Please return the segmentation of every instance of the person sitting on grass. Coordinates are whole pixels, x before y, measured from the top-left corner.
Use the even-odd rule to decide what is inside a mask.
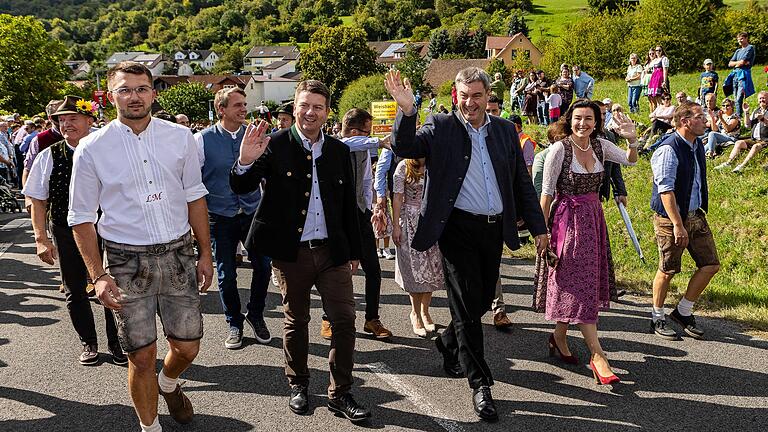
[[[705,148],[707,158],[714,158],[716,155],[716,150],[718,145],[736,141],[740,131],[740,124],[737,112],[735,112],[733,100],[727,98],[723,100],[722,109],[717,115],[716,122],[708,136]]]
[[[725,163],[718,165],[716,169],[721,170],[730,167],[742,151],[751,148],[743,162],[735,167],[731,172],[741,172],[749,161],[759,152],[768,145],[768,91],[761,91],[758,95],[758,101],[759,105],[750,117],[749,110],[749,106],[746,102],[743,104],[744,118],[744,123],[747,128],[751,128],[750,139],[736,141],[733,149],[728,159]]]

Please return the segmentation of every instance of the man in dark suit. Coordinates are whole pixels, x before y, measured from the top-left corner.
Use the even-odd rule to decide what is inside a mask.
[[[295,94],[294,116],[297,122],[289,128],[267,136],[268,124],[263,120],[257,125],[250,124],[241,143],[239,159],[230,174],[230,184],[234,192],[239,194],[253,191],[266,179],[266,186],[246,241],[245,247],[272,258],[272,265],[282,293],[285,319],[284,328],[284,348],[286,360],[286,372],[291,388],[289,407],[295,414],[306,414],[309,408],[307,389],[309,380],[308,357],[308,329],[311,287],[316,286],[333,329],[329,359],[331,377],[328,392],[330,410],[355,422],[370,418],[370,412],[355,401],[351,394],[355,329],[355,307],[351,274],[356,270],[361,249],[354,181],[348,147],[333,137],[324,135],[322,129],[330,109],[330,92],[320,81],[308,80],[298,84]]]
[[[519,248],[517,217],[522,217],[535,237],[538,253],[544,252],[548,243],[545,222],[529,175],[525,165],[514,125],[507,120],[485,114],[491,79],[480,68],[467,68],[458,73],[455,81],[458,100],[458,111],[450,114],[430,116],[417,134],[416,127],[417,115],[409,82],[401,80],[399,72],[391,70],[386,76],[385,85],[399,107],[392,134],[392,150],[399,156],[406,158],[426,158],[426,185],[418,227],[412,243],[414,249],[424,251],[437,242],[442,253],[449,307],[453,321],[436,341],[437,347],[443,356],[444,369],[449,376],[460,377],[466,373],[472,393],[475,412],[482,420],[495,421],[498,417],[490,390],[493,381],[489,367],[485,361],[481,317],[489,309],[494,296],[504,242],[511,249]]]

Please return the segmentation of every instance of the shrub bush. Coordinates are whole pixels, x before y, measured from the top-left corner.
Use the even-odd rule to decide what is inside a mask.
[[[380,74],[376,74],[360,78],[350,83],[344,91],[339,102],[338,107],[339,119],[351,108],[356,108],[363,109],[370,112],[371,108],[371,102],[385,100],[389,99],[389,95],[384,85],[384,76]]]

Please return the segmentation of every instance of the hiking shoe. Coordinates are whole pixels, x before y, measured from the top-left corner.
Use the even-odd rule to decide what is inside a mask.
[[[378,258],[384,258],[384,250],[382,249],[377,249],[377,254]]]
[[[330,340],[331,340],[332,336],[332,330],[331,326],[330,321],[329,321],[325,319],[321,319],[321,324],[320,335],[323,339]]]
[[[385,259],[390,260],[394,260],[395,258],[395,254],[391,253],[390,249],[384,249],[383,255]]]
[[[95,365],[98,361],[99,354],[98,353],[98,348],[97,344],[87,344],[83,346],[82,354],[79,357],[79,363],[82,365]]]
[[[384,327],[379,319],[373,319],[365,322],[364,327],[364,332],[371,334],[378,339],[384,339],[392,337],[392,332]]]
[[[120,346],[119,342],[108,343],[108,349],[112,357],[113,363],[117,365],[125,365],[128,363],[128,359],[126,355]]]
[[[696,326],[695,318],[693,315],[687,316],[682,316],[679,312],[677,308],[669,315],[672,320],[679,324],[683,329],[684,332],[689,336],[696,339],[702,339],[704,335],[704,331]]]
[[[258,342],[262,344],[266,344],[270,343],[272,339],[269,331],[263,318],[259,319],[254,318],[249,316],[248,312],[245,316],[245,322],[249,324],[253,331],[255,337]]]
[[[745,167],[741,164],[740,164],[733,168],[732,172],[735,173],[739,173],[743,171]]]
[[[669,340],[678,340],[678,335],[675,331],[671,329],[666,327],[666,321],[663,319],[655,321],[651,321],[651,331],[661,338]]]
[[[194,414],[193,407],[187,396],[183,393],[179,384],[177,384],[175,390],[169,393],[166,393],[161,390],[159,392],[165,400],[171,417],[177,422],[181,424],[186,424],[191,422]]]
[[[236,349],[242,347],[243,330],[236,327],[230,327],[229,332],[224,344],[227,349]]]

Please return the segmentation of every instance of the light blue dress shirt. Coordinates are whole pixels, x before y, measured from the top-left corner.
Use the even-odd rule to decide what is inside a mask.
[[[653,180],[657,187],[659,193],[674,191],[678,164],[679,162],[676,154],[673,148],[667,144],[658,148],[653,154],[651,161],[651,166],[653,174]],[[692,143],[687,141],[678,132],[674,132],[683,140],[694,149],[694,178],[692,191],[688,208],[689,212],[696,210],[701,207],[701,185],[699,164],[696,158],[695,146],[702,145],[698,138]]]
[[[486,144],[490,119],[486,114],[484,124],[477,130],[460,115],[465,125],[471,141],[471,155],[468,169],[455,203],[455,207],[471,213],[485,215],[495,215],[503,212],[503,205],[495,173]]]

